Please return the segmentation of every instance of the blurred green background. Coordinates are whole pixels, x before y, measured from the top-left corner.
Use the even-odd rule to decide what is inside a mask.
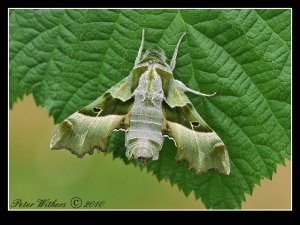
[[[36,106],[31,94],[15,104],[9,115],[9,204],[18,199],[36,204],[37,199],[47,199],[54,200],[58,203],[66,202],[66,209],[71,209],[70,200],[74,197],[80,197],[84,203],[88,201],[106,201],[101,209],[205,209],[200,199],[196,200],[193,193],[187,199],[177,186],[172,187],[170,183],[166,181],[159,182],[154,176],[131,165],[126,165],[119,159],[113,160],[111,154],[104,155],[103,153],[88,155],[80,159],[65,150],[57,151],[50,151],[49,146],[50,140],[55,129],[53,119],[49,117],[43,108]],[[262,180],[260,186],[255,187],[252,196],[246,195],[246,200],[243,204],[243,209],[289,209],[291,205],[291,168],[290,161],[286,161],[286,166],[278,166],[277,173],[273,175],[273,180]]]

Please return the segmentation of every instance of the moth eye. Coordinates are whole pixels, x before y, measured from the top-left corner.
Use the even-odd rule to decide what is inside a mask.
[[[192,126],[196,127],[200,125],[200,123],[196,121],[192,121],[191,124]]]
[[[93,112],[98,113],[102,110],[101,109],[96,107],[94,107],[93,110]]]

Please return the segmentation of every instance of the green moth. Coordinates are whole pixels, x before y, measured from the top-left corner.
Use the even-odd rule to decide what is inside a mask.
[[[182,35],[177,44],[172,58],[169,65],[165,54],[159,49],[149,49],[143,55],[144,39],[144,31],[143,29],[141,44],[131,73],[117,84],[108,90],[92,103],[71,115],[60,124],[51,140],[50,149],[67,149],[80,158],[87,153],[92,154],[95,148],[103,152],[107,150],[109,137],[114,130],[122,130],[126,132],[125,137],[126,155],[128,159],[133,158],[144,164],[148,159],[156,160],[160,157],[158,152],[162,149],[164,138],[168,137],[174,141],[177,148],[176,161],[187,160],[190,168],[194,169],[197,175],[211,170],[215,170],[226,175],[230,174],[230,168],[228,152],[223,142],[219,137],[200,116],[184,92],[190,92],[197,95],[206,96],[211,96],[216,93],[210,95],[195,91],[187,87],[181,81],[174,79],[173,72],[180,43],[185,34]]]

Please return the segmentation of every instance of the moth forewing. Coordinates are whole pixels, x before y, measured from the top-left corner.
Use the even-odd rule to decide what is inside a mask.
[[[230,173],[229,159],[227,151],[225,145],[214,131],[210,132],[201,132],[190,129],[180,124],[168,121],[164,130],[167,135],[173,138],[176,143],[177,147],[177,152],[176,157],[177,161],[186,160],[188,161],[189,168],[194,169],[197,174],[201,174],[209,171],[214,170],[227,175]]]
[[[108,146],[108,142],[109,137],[113,131],[121,129],[125,130],[129,127],[128,114],[131,109],[133,102],[133,98],[130,89],[132,85],[130,76],[124,79],[101,95],[99,98],[87,106],[74,113],[63,121],[56,130],[50,142],[50,149],[55,150],[66,149],[79,157],[83,156],[87,153],[92,154],[95,148],[102,151],[106,151]]]
[[[120,127],[122,122],[125,118],[125,116],[119,115],[110,115],[102,117],[92,117],[76,112],[63,122],[59,126],[50,143],[50,148],[54,150],[58,150],[63,148],[67,149],[79,157],[83,156],[87,153],[91,154],[96,149],[103,151],[107,150],[108,143],[108,139],[112,131],[117,128]]]

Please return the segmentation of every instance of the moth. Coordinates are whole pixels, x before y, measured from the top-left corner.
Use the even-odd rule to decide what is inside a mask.
[[[128,159],[134,158],[143,164],[150,159],[155,160],[159,159],[159,153],[162,148],[165,136],[172,139],[177,147],[176,161],[187,160],[189,167],[199,174],[212,170],[228,175],[230,171],[230,166],[228,153],[224,143],[214,131],[202,118],[197,112],[184,92],[189,92],[201,96],[209,97],[215,94],[205,94],[191,89],[178,80],[174,79],[173,72],[179,47],[185,33],[180,37],[169,65],[167,59],[162,50],[158,49],[150,49],[143,53],[144,43],[144,31],[143,29],[141,44],[132,70],[128,76],[109,89],[92,103],[76,112],[63,121],[58,127],[51,140],[50,148],[55,150],[66,149],[79,157],[83,157],[87,153],[92,154],[95,149],[105,152],[108,147],[109,137],[113,131],[122,130],[126,132],[125,137],[126,155]]]

